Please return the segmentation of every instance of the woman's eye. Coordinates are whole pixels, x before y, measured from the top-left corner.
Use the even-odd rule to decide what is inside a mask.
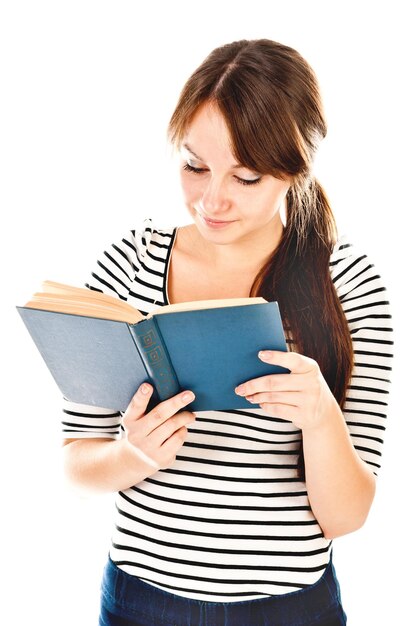
[[[262,179],[262,177],[260,177],[256,179],[248,180],[249,179],[244,179],[237,177],[236,176],[237,181],[242,184],[245,185],[254,185],[260,183]]]
[[[192,166],[188,163],[185,163],[185,165],[183,167],[184,170],[187,171],[199,174],[200,173],[206,172],[207,170],[203,168],[196,168]]]
[[[262,179],[262,177],[260,177],[256,179],[251,180],[247,179],[245,179],[235,176],[236,181],[241,184],[244,185],[254,185],[260,183]],[[207,172],[208,170],[204,168],[197,168],[192,166],[188,163],[185,163],[183,167],[184,170],[190,172],[197,174],[199,174]]]

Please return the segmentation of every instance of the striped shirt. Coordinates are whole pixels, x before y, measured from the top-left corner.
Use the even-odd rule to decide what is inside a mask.
[[[167,591],[194,599],[221,602],[242,601],[295,591],[314,583],[321,577],[330,557],[331,541],[325,538],[310,506],[305,484],[297,476],[297,456],[301,432],[291,422],[270,416],[262,409],[197,412],[196,422],[189,426],[187,438],[173,465],[116,495],[115,523],[109,557],[123,570]],[[392,354],[391,320],[385,289],[374,267],[365,255],[359,253],[344,239],[340,239],[332,252],[329,269],[346,316],[353,340],[355,363],[344,409],[344,414],[356,451],[378,473],[385,427]],[[178,228],[155,229],[149,217],[138,231],[133,231],[102,254],[87,286],[125,300],[145,314],[169,303],[167,283],[171,253]],[[65,402],[63,428],[65,438],[119,437],[121,415],[112,411]]]

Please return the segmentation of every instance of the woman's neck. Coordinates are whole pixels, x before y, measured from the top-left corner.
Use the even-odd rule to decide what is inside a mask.
[[[190,224],[181,228],[181,247],[212,270],[217,272],[246,271],[257,272],[266,262],[278,245],[282,235],[283,227],[280,221],[267,231],[256,231],[229,243],[219,243],[208,240],[202,236],[195,224]]]

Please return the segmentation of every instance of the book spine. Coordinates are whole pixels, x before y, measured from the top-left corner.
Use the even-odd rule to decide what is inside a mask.
[[[135,341],[151,383],[154,387],[159,399],[162,401],[176,395],[181,389],[167,350],[155,318],[149,318],[129,327]]]

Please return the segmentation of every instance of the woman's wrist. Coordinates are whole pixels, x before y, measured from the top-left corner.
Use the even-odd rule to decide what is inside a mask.
[[[134,479],[133,485],[150,476],[158,470],[159,466],[139,449],[130,443],[125,437],[119,440],[119,447],[120,465],[125,468],[125,472]]]
[[[329,389],[326,389],[322,392],[326,394],[321,400],[318,406],[315,418],[306,423],[301,429],[303,433],[303,436],[307,437],[309,433],[316,435],[330,433],[336,429],[340,434],[340,429],[344,430],[348,435],[348,432],[343,413],[337,401]]]

